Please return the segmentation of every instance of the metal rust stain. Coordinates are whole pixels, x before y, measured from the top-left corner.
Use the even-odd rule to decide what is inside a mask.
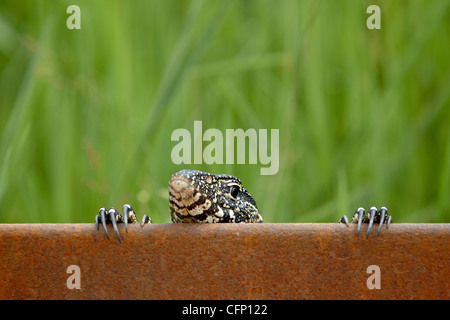
[[[145,226],[131,225],[127,234],[122,226],[118,226],[122,236],[122,244],[115,238],[113,230],[109,229],[111,241],[107,239],[103,230],[97,231],[93,224],[0,224],[0,299],[446,299],[450,299],[450,224],[394,224],[377,238],[375,230],[366,241],[364,230],[356,238],[354,226],[347,227],[337,224],[154,224]],[[366,283],[369,276],[366,271],[369,265],[378,265],[381,271],[381,289],[368,290]],[[81,270],[81,289],[67,289],[66,282],[70,275],[66,272],[69,265],[78,265]]]

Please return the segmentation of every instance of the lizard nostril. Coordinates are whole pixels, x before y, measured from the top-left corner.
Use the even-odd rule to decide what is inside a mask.
[[[180,193],[178,192],[182,192],[185,190],[189,187],[189,184],[187,182],[180,180],[171,180],[170,184],[170,188],[174,190],[175,192]]]

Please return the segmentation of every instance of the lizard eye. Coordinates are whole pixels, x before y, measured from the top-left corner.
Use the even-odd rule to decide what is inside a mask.
[[[240,190],[239,187],[235,186],[232,186],[230,189],[230,194],[235,200]]]

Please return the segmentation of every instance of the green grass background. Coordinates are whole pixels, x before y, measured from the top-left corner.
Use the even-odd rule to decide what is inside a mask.
[[[50,222],[61,223],[92,222],[100,206],[121,208],[124,203],[132,203],[139,216],[147,212],[155,222],[169,222],[168,181],[172,173],[185,168],[237,175],[255,199],[266,222],[337,222],[343,214],[351,215],[357,207],[387,206],[397,222],[450,222],[450,43],[450,4],[449,0],[371,1],[342,0],[310,1],[265,0],[243,1],[121,1],[107,0],[49,1],[1,0],[0,10],[0,223]],[[171,133],[179,127],[193,131],[193,120],[203,120],[203,129],[280,129],[280,161],[278,174],[271,176],[260,176],[261,165],[174,165],[171,160]],[[381,7],[381,30],[368,30],[366,9],[371,3]],[[81,30],[68,30],[66,8],[75,3],[81,8]]]

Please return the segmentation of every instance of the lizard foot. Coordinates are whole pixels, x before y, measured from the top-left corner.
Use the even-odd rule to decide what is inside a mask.
[[[392,221],[392,216],[388,215],[388,211],[386,207],[382,206],[378,211],[376,207],[371,207],[366,216],[364,208],[358,208],[355,212],[352,218],[352,223],[358,223],[357,231],[356,235],[358,236],[361,228],[361,223],[367,223],[369,224],[366,236],[366,240],[367,239],[374,222],[379,224],[377,235],[379,235],[382,227],[385,222],[388,229]],[[339,222],[344,223],[349,227],[349,222],[347,216],[344,215]]]
[[[98,213],[95,218],[95,225],[98,231],[100,222],[102,224],[108,239],[109,239],[109,236],[106,225],[109,223],[111,223],[120,242],[121,242],[121,238],[117,226],[118,223],[124,223],[125,225],[126,232],[128,232],[128,223],[138,223],[136,215],[131,206],[132,205],[125,204],[123,207],[123,215],[120,214],[115,208],[111,208],[107,211],[105,207],[101,207]],[[141,223],[141,227],[143,227],[145,223],[151,223],[151,219],[148,215],[144,215]]]

